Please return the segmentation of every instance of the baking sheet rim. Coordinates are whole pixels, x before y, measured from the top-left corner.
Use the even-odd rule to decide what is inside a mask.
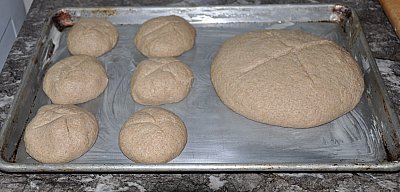
[[[369,172],[376,171],[386,171],[395,172],[400,171],[400,161],[389,161],[372,163],[282,163],[284,164],[277,163],[257,164],[245,163],[180,163],[158,164],[86,164],[82,163],[76,164],[38,164],[10,163],[1,158],[0,161],[0,170],[7,172],[215,172],[248,171],[280,172],[297,171],[313,172],[330,171],[338,171],[342,172],[357,171],[365,171]],[[26,81],[22,81],[18,91],[12,103],[12,108],[6,119],[3,128],[0,133],[0,144],[3,148],[5,141],[5,132],[11,125],[16,112],[16,103],[20,100],[23,88],[26,87]],[[398,126],[399,122],[395,115],[392,104],[389,99],[381,76],[375,74],[377,82],[383,94],[384,100],[390,102],[385,102],[393,124]],[[33,67],[33,60],[38,53],[43,35],[38,40],[33,56],[24,74],[22,79],[26,79]],[[305,7],[332,7],[338,4],[298,4],[283,5],[286,7],[294,7],[298,8]],[[47,30],[52,16],[61,10],[76,9],[83,9],[75,7],[65,7],[51,13],[44,24],[42,34]],[[209,5],[204,7],[144,7],[151,9],[166,9],[210,8]],[[255,8],[260,6],[254,5],[246,6],[211,6],[215,8]],[[83,8],[90,10],[99,10],[116,9],[120,8],[127,9],[131,7],[97,7],[95,8]],[[369,58],[371,63],[372,70],[377,70],[376,62],[373,58]],[[365,44],[369,48],[363,33],[360,34],[361,42]],[[370,57],[372,55],[370,49],[365,49]],[[358,17],[352,9],[352,17]],[[283,6],[279,4],[265,5],[268,6]]]

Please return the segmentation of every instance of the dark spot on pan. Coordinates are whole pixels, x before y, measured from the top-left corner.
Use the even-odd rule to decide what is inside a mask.
[[[352,12],[350,8],[346,6],[338,4],[337,4],[333,6],[332,12],[336,14],[339,17],[337,17],[339,22],[342,22],[350,18],[351,18],[352,14]]]
[[[52,54],[53,56],[55,46],[54,43],[50,42],[49,41],[50,44],[47,51],[46,56],[46,58],[51,58]]]
[[[393,157],[389,149],[388,148],[387,143],[384,139],[383,142],[383,147],[385,151],[386,155],[386,160],[389,161],[398,160],[394,157]]]
[[[117,10],[114,8],[109,7],[111,8],[104,7],[106,8],[98,8],[92,11],[95,15],[111,16],[113,16],[117,14]]]
[[[62,9],[56,13],[52,18],[52,21],[57,29],[61,32],[62,31],[66,28],[73,26],[73,20],[72,22],[71,16],[69,12],[63,9]]]
[[[320,20],[316,22],[323,23],[332,23],[332,21],[330,20]],[[307,21],[310,23],[315,22],[313,21]]]
[[[33,56],[32,60],[32,64],[34,64],[34,65],[38,63],[38,59],[36,55],[34,56]]]

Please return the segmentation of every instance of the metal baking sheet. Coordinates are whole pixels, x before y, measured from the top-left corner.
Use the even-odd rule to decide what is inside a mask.
[[[11,114],[0,134],[1,156],[0,169],[13,172],[165,172],[188,171],[395,171],[400,170],[398,159],[400,154],[398,118],[393,111],[374,60],[370,52],[355,12],[346,6],[338,5],[266,5],[262,6],[177,7],[120,7],[98,8],[67,8],[60,10],[49,16],[34,56],[24,75],[21,86],[11,110]],[[366,88],[360,102],[354,110],[331,122],[315,128],[305,129],[297,129],[283,128],[255,122],[235,113],[221,103],[212,86],[209,73],[212,60],[221,45],[226,39],[242,33],[262,29],[276,29],[299,30],[327,38],[335,42],[350,52],[363,70]],[[66,35],[74,22],[87,17],[104,18],[112,22],[119,30],[119,41],[113,50],[98,58],[105,66],[110,81],[104,93],[94,100],[79,105],[94,113],[99,121],[100,129],[98,139],[91,150],[78,159],[66,164],[44,164],[36,162],[25,151],[22,135],[25,127],[40,106],[51,103],[42,90],[41,83],[46,70],[56,62],[70,55],[66,47]],[[131,76],[138,62],[146,58],[136,50],[132,40],[139,26],[148,19],[165,15],[179,15],[193,24],[197,32],[195,47],[178,58],[190,66],[194,74],[193,86],[187,98],[180,102],[160,106],[172,111],[182,118],[188,130],[188,142],[182,154],[167,164],[136,164],[127,159],[121,152],[118,146],[118,134],[123,124],[131,114],[144,107],[131,99],[129,85]]]

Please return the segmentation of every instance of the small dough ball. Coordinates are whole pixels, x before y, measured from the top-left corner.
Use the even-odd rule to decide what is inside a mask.
[[[131,95],[136,102],[145,105],[160,105],[162,104],[178,102],[184,99],[188,94],[190,90],[193,78],[193,74],[189,67],[189,66],[174,58],[150,58],[152,59],[145,60],[139,63],[133,74],[131,81]]]
[[[217,93],[223,103],[236,112],[250,119],[265,123],[284,127],[305,128],[317,126],[331,121],[343,115],[353,109],[361,98],[364,88],[363,76],[359,66],[349,53],[331,41],[313,35],[298,31],[278,30],[264,30],[245,33],[234,37],[224,42],[213,61],[211,68],[211,79]]]
[[[119,145],[122,152],[131,160],[137,163],[165,163],[177,157],[183,150],[187,141],[187,131],[185,126],[181,119],[173,113],[162,108],[156,107],[149,107],[136,112],[126,121],[120,132],[119,141]]]
[[[108,81],[107,75],[105,70],[101,63],[97,61],[95,57],[83,55],[76,56],[72,56],[64,59],[55,64],[46,73],[43,82],[43,89],[46,94],[54,104],[74,104],[83,103],[99,96],[106,88]]]
[[[88,151],[96,141],[98,133],[98,125],[94,115],[82,108],[72,105],[45,105],[40,108],[35,116],[26,127],[24,137],[25,144],[27,153],[36,160],[43,163],[66,163],[78,158]]]
[[[69,50],[71,54],[76,55],[83,54],[97,57],[111,50],[116,44],[118,40],[118,32],[116,28],[110,22],[103,19],[82,19],[73,26],[68,34],[67,39],[67,45]]]
[[[169,16],[163,16],[151,19],[142,24],[139,29],[134,38],[134,42],[138,50],[143,54],[148,57],[169,57],[178,56],[185,52],[189,50],[193,47],[195,40],[196,32],[192,25],[182,18],[178,16],[173,15]]]

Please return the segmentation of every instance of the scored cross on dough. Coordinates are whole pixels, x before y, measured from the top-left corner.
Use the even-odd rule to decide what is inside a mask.
[[[352,110],[358,104],[364,89],[364,83],[362,73],[359,66],[350,54],[333,42],[300,31],[278,30],[262,30],[239,35],[225,41],[215,57],[211,67],[211,79],[214,87],[222,102],[234,111],[252,120],[260,122],[284,127],[303,128],[314,127],[331,121]]]

